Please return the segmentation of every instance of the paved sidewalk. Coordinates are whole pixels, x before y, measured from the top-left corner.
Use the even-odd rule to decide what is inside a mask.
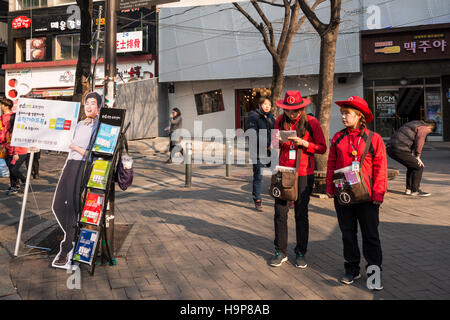
[[[381,208],[380,229],[383,252],[383,289],[380,293],[367,290],[365,276],[350,287],[337,282],[343,271],[342,241],[331,199],[310,198],[310,239],[307,256],[308,266],[305,270],[293,267],[295,239],[293,212],[289,217],[289,262],[278,268],[269,267],[267,260],[273,255],[273,202],[268,195],[264,196],[264,212],[255,212],[251,198],[251,166],[232,166],[232,178],[225,177],[225,165],[195,165],[193,171],[192,188],[184,188],[184,165],[169,165],[165,163],[166,156],[152,151],[147,147],[151,142],[144,140],[129,143],[135,159],[135,184],[126,192],[117,191],[116,224],[134,224],[137,230],[124,257],[117,257],[118,265],[113,267],[98,266],[93,277],[88,275],[86,266],[82,265],[82,289],[69,290],[66,285],[69,273],[48,267],[53,257],[41,252],[21,247],[20,257],[12,258],[11,254],[17,229],[15,221],[20,213],[21,196],[9,198],[0,194],[0,299],[264,299],[365,299],[450,299],[450,275],[447,270],[450,263],[450,212],[448,208],[448,194],[450,190],[450,173],[448,169],[450,150],[433,146],[424,152],[423,159],[426,166],[421,188],[434,194],[427,198],[413,198],[404,195],[405,168],[391,160],[388,166],[400,168],[400,175],[389,183],[389,191]],[[33,182],[37,206],[30,194],[25,231],[46,230],[56,221],[49,209],[55,186],[66,157],[53,155],[41,155],[42,180]],[[269,178],[265,176],[263,190],[268,189]],[[0,178],[0,188],[5,189],[6,180]]]

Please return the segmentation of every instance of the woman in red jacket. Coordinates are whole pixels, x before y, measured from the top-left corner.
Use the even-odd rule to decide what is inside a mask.
[[[12,195],[24,190],[20,183],[25,184],[26,179],[20,169],[23,163],[26,163],[29,157],[27,148],[19,147],[14,147],[10,145],[13,129],[15,113],[12,113],[13,103],[10,99],[4,98],[0,101],[2,113],[1,119],[2,127],[0,134],[0,144],[2,144],[6,150],[7,154],[6,160],[10,173],[10,186],[7,192],[7,195]]]
[[[298,199],[295,203],[296,236],[297,244],[295,249],[296,257],[296,267],[305,268],[307,264],[304,256],[306,255],[309,233],[308,206],[313,187],[314,181],[314,153],[324,154],[326,150],[326,144],[321,127],[317,119],[306,114],[305,108],[311,101],[302,97],[299,91],[287,91],[284,100],[278,100],[276,103],[278,107],[284,109],[284,113],[277,117],[275,124],[275,129],[282,130],[296,130],[297,136],[288,138],[290,141],[284,143],[278,138],[280,150],[279,161],[279,166],[296,167],[296,159],[297,149],[301,148],[299,168],[298,191]],[[274,217],[275,233],[274,243],[276,252],[274,258],[270,261],[270,265],[276,267],[287,261],[287,246],[288,242],[287,225],[287,219],[289,210],[288,201],[275,199],[275,213]],[[276,138],[271,141],[277,141]]]
[[[379,207],[383,200],[387,187],[387,160],[384,142],[379,134],[373,133],[372,141],[363,163],[359,163],[365,149],[367,139],[370,131],[366,127],[366,123],[373,121],[373,116],[365,100],[356,96],[352,96],[348,100],[335,102],[341,107],[342,121],[346,128],[336,133],[331,142],[327,168],[326,182],[327,186],[327,193],[330,198],[335,198],[334,203],[340,228],[342,233],[345,274],[341,280],[342,283],[351,284],[355,280],[360,278],[360,254],[357,237],[357,222],[360,226],[363,240],[363,254],[368,264],[366,268],[370,266],[377,266],[381,272],[382,253],[378,230],[379,218]],[[333,182],[334,171],[352,165],[361,170],[371,197],[370,201],[342,206],[335,197],[335,186]],[[368,289],[382,290],[381,281]]]

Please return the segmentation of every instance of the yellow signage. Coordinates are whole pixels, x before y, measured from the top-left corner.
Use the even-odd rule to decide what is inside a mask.
[[[376,49],[375,48],[375,53],[380,53],[389,54],[400,53],[400,46],[389,46],[391,47],[387,47]]]

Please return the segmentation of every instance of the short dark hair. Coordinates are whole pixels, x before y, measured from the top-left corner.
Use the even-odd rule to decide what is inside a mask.
[[[432,129],[432,132],[435,132],[437,128],[437,124],[435,120],[429,119],[431,120],[424,120],[425,124]]]
[[[101,95],[96,92],[91,92],[87,94],[86,95],[84,99],[85,104],[88,98],[93,98],[97,100],[97,106],[99,110],[102,106],[102,99]]]
[[[258,106],[261,106],[265,101],[266,100],[267,100],[272,103],[270,98],[267,96],[261,96],[258,101]]]
[[[14,105],[13,101],[5,97],[3,97],[0,102],[2,104],[6,106],[11,110]]]

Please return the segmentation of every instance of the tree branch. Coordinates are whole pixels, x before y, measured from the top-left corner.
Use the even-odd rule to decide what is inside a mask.
[[[279,4],[277,3],[271,2],[264,0],[257,0],[257,2],[263,3],[274,6],[278,7],[282,7],[283,9],[284,5],[283,4]],[[276,0],[272,0],[274,1]]]
[[[326,0],[318,0],[314,3],[313,7],[314,9],[311,8],[306,1],[307,0],[297,0],[303,12],[311,24],[317,32],[321,35],[327,30],[327,25],[321,22],[313,10],[321,3],[325,1]]]
[[[263,37],[264,43],[269,52],[272,56],[278,65],[280,63],[280,59],[276,51],[275,50],[274,46],[271,45],[270,41],[262,23],[258,24],[240,5],[235,2],[233,2],[233,4],[239,12],[240,11],[249,21],[249,22],[253,24],[257,30],[261,33]]]
[[[285,13],[284,17],[283,26],[277,49],[277,53],[280,54],[285,43],[288,31],[288,29],[290,22],[291,5],[289,0],[283,0],[285,9]]]
[[[266,25],[269,33],[270,41],[271,46],[275,48],[275,42],[272,24],[271,23],[266,16],[259,6],[257,2],[259,2],[256,0],[251,0],[251,2],[254,7],[261,18]]]

